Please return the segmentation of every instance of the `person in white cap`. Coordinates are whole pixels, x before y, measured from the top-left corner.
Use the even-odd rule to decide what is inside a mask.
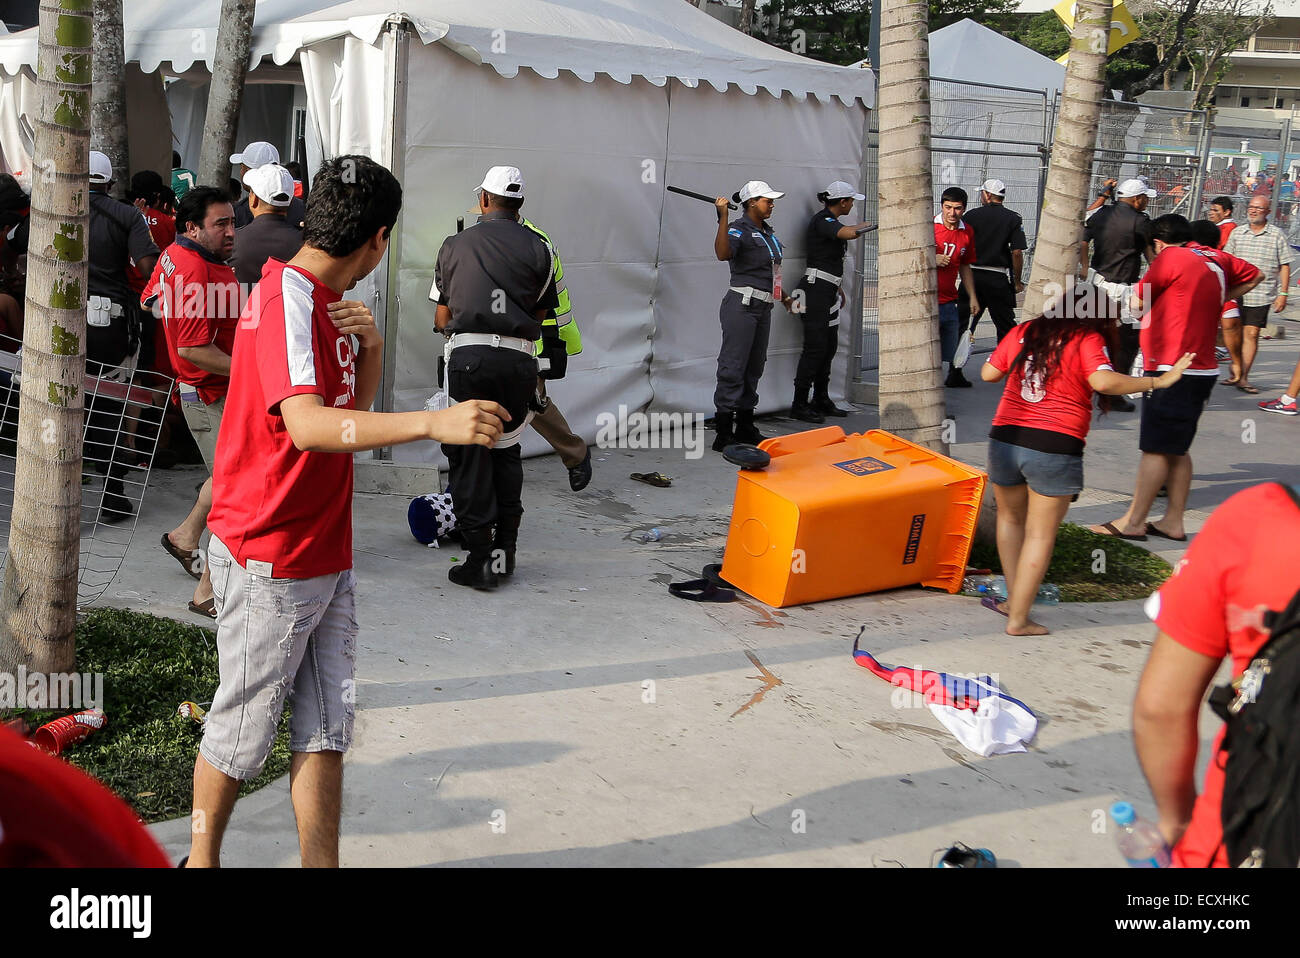
[[[519,444],[538,385],[539,367],[536,341],[545,340],[540,355],[549,359],[567,354],[556,325],[545,324],[549,312],[560,307],[550,245],[519,221],[526,188],[519,168],[499,166],[490,169],[476,190],[481,214],[476,224],[444,240],[436,260],[430,300],[436,304],[435,327],[449,337],[446,366],[447,391],[452,401],[493,400],[507,411],[510,424],[493,448],[443,445],[450,467],[449,487],[454,490],[458,528],[469,553],[465,561],[450,568],[447,578],[453,583],[485,591],[495,590],[514,571],[517,537],[523,513],[522,498],[523,474]]]
[[[966,213],[962,219],[975,231],[975,261],[971,266],[979,304],[985,309],[971,317],[969,298],[964,288],[959,290],[958,301],[960,328],[972,332],[985,310],[991,314],[999,342],[1015,325],[1016,295],[1023,290],[1023,252],[1027,247],[1022,215],[1004,206],[1006,187],[1000,179],[987,179],[980,187],[981,206]],[[964,385],[966,380],[958,368],[949,379],[959,378],[961,382],[949,381],[948,385]]]
[[[298,252],[302,244],[302,228],[288,221],[286,213],[294,197],[294,182],[289,170],[277,164],[267,164],[244,173],[243,181],[249,190],[248,204],[253,218],[251,223],[236,230],[234,252],[230,262],[239,283],[249,287],[260,281],[263,267],[270,257],[286,263]]]
[[[230,156],[230,162],[239,166],[238,181],[242,183],[249,170],[270,164],[280,164],[280,156],[277,148],[271,143],[264,141],[255,141],[250,143],[240,152]],[[253,219],[248,198],[231,196],[235,211],[235,224],[237,229],[247,226]],[[295,197],[286,210],[286,218],[289,223],[302,229],[306,213],[305,203],[299,198]]]
[[[844,300],[841,286],[848,241],[861,235],[869,225],[864,222],[850,226],[841,223],[839,218],[851,212],[854,202],[866,199],[847,182],[835,180],[816,196],[824,206],[812,216],[806,231],[806,270],[793,295],[793,309],[803,324],[803,347],[796,372],[791,418],[815,424],[824,422],[826,416],[844,418],[849,412],[835,405],[829,395],[829,381],[832,363],[838,344],[839,312]]]
[[[757,387],[765,367],[773,304],[779,299],[788,309],[792,301],[781,280],[782,246],[767,221],[772,216],[775,200],[785,195],[761,180],[748,181],[729,201],[721,196],[715,202],[719,219],[714,248],[719,261],[730,262],[730,284],[720,306],[722,341],[717,368],[717,384],[714,396],[716,433],[712,448],[719,452],[732,443],[759,444],[764,438],[753,422],[758,399]],[[742,204],[745,215],[729,223],[725,220],[730,201]]]

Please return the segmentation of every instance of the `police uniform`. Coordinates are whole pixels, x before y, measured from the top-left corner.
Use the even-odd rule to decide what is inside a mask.
[[[522,509],[521,495],[523,478],[519,444],[537,387],[538,371],[535,344],[544,331],[535,314],[558,306],[550,247],[534,232],[525,227],[512,211],[494,210],[482,215],[475,225],[446,239],[438,254],[430,300],[450,310],[446,364],[448,392],[453,402],[477,399],[498,401],[511,417],[495,447],[442,445],[450,465],[450,484],[455,493],[458,524],[470,553],[465,563],[450,570],[449,580],[478,588],[495,588],[498,573],[511,573]],[[496,195],[522,195],[522,176],[510,169],[519,189],[511,192],[491,177],[502,167],[493,169],[480,188]]]
[[[999,342],[1015,325],[1016,291],[1014,285],[1021,277],[1012,275],[1012,252],[1028,248],[1021,215],[997,202],[992,202],[965,213],[962,219],[974,230],[976,251],[972,271],[981,312],[974,317],[970,316],[970,300],[963,284],[958,292],[959,330],[971,329],[972,333],[976,324],[985,311],[989,312],[994,322]],[[984,183],[981,189],[995,195],[1005,196],[1005,187],[1001,181],[991,180]]]
[[[735,441],[748,443],[762,440],[752,420],[758,400],[757,387],[765,367],[773,306],[785,293],[780,287],[783,248],[772,228],[765,222],[756,223],[746,215],[728,223],[730,282],[720,306],[722,343],[718,358],[714,402],[719,428],[719,443],[726,435],[730,422],[735,421]],[[773,199],[784,195],[757,181],[746,185],[746,190],[757,185]],[[765,194],[757,191],[746,197],[742,190],[741,201]]]

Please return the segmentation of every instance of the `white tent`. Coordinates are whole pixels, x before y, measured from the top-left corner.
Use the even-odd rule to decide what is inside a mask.
[[[1027,47],[969,19],[965,19],[929,34],[930,74],[935,77],[1035,90],[1046,90],[1050,100],[1063,88],[1065,67]]]
[[[529,184],[525,214],[549,231],[560,248],[586,349],[552,391],[574,427],[592,441],[598,414],[640,409],[710,413],[719,331],[717,312],[728,270],[712,257],[713,213],[704,204],[664,192],[669,182],[713,195],[732,192],[750,178],[762,178],[788,193],[772,222],[789,250],[787,277],[802,272],[802,233],[819,189],[832,179],[860,181],[864,124],[875,86],[870,72],[817,63],[749,38],[679,0],[411,0],[400,9],[387,0],[353,0],[320,10],[312,0],[267,0],[258,4],[253,43],[255,71],[280,68],[303,84],[309,158],[361,152],[391,167],[405,185],[405,204],[397,236],[369,294],[388,343],[381,406],[398,410],[419,408],[433,392],[442,338],[433,333],[428,291],[438,245],[466,212],[482,170],[499,162],[520,166]],[[179,28],[174,3],[134,0],[126,5],[125,55],[146,73],[191,74],[214,57],[219,0],[190,4]],[[797,320],[777,307],[760,410],[787,407],[802,335]],[[0,38],[0,81],[31,69],[36,57],[35,30]],[[6,154],[17,145],[6,118],[21,94],[12,80],[0,94],[0,146]],[[847,350],[841,347],[834,388],[842,384]],[[430,455],[427,443],[395,456]],[[529,432],[525,453],[546,448]]]

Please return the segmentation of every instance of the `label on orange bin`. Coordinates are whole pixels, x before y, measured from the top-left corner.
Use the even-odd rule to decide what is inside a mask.
[[[913,564],[917,557],[926,515],[919,514],[912,517],[906,549],[902,564]]]
[[[832,465],[855,476],[865,476],[897,468],[874,457],[864,457],[862,458],[833,463]]]

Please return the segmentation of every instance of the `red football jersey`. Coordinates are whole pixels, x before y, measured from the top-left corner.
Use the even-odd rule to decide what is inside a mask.
[[[954,302],[958,299],[957,287],[960,280],[959,266],[973,264],[975,259],[975,248],[973,230],[960,220],[956,229],[949,229],[943,224],[942,216],[936,216],[934,222],[936,255],[948,255],[950,259],[948,267],[937,267],[938,277],[938,302],[942,304]]]
[[[212,509],[207,523],[243,567],[255,560],[259,574],[280,578],[310,578],[351,569],[353,463],[351,454],[301,451],[296,448],[280,414],[280,402],[294,395],[319,394],[327,407],[355,409],[355,337],[337,332],[326,307],[342,297],[305,271],[270,258],[246,306],[237,331],[230,387],[216,450]]]
[[[155,244],[159,250],[164,250],[176,240],[175,218],[152,208],[146,208],[143,214]],[[134,263],[128,262],[127,269],[127,277],[130,288],[137,295],[141,294],[146,284],[146,279],[137,269]]]
[[[1007,374],[1005,385],[992,425],[1013,425],[1064,433],[1081,440],[1086,439],[1090,426],[1094,392],[1087,379],[1095,371],[1113,369],[1104,340],[1100,334],[1090,331],[1075,335],[1063,349],[1059,367],[1045,384],[1039,375],[1026,376],[1027,362],[1016,366],[1015,361],[1022,348],[1026,334],[1038,320],[1032,320],[1018,326],[1002,339],[987,362]]]
[[[1232,231],[1236,228],[1237,224],[1231,220],[1224,220],[1219,223],[1218,227],[1220,234],[1220,241],[1217,248],[1221,250],[1224,248]]]
[[[1268,638],[1262,622],[1266,611],[1284,609],[1300,585],[1300,510],[1285,490],[1273,483],[1264,483],[1235,494],[1215,510],[1175,568],[1173,576],[1148,600],[1146,612],[1161,631],[1188,649],[1216,660],[1231,656],[1233,678],[1239,677]],[[1221,835],[1220,805],[1224,776],[1220,746],[1224,730],[1219,729],[1201,793],[1196,801],[1190,826],[1172,853],[1176,867],[1198,867],[1227,865],[1226,856],[1219,846]]]

